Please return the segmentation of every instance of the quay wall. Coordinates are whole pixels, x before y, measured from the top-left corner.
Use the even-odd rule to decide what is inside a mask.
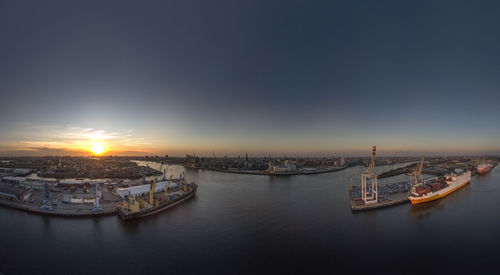
[[[81,211],[62,209],[48,210],[41,210],[38,206],[29,204],[22,202],[11,201],[3,199],[0,199],[0,205],[3,206],[31,213],[46,215],[50,216],[71,217],[83,217],[96,216],[117,215],[117,207],[120,203],[114,203],[107,205],[103,206],[104,210],[99,212],[93,212],[87,209],[84,209]]]

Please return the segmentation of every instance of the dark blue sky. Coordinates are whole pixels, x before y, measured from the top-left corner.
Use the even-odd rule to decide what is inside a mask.
[[[131,1],[2,1],[0,5],[0,88],[2,99],[0,114],[0,152],[58,152],[62,150],[80,150],[89,142],[106,142],[110,151],[149,152],[182,154],[187,152],[233,154],[249,151],[254,154],[277,153],[307,154],[368,152],[372,143],[387,153],[404,152],[465,152],[500,151],[499,105],[500,63],[500,4],[496,1]],[[82,128],[101,133],[96,136],[76,138]]]

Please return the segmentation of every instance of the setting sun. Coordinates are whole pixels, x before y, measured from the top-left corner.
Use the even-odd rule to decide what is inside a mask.
[[[102,154],[105,150],[105,146],[102,144],[94,144],[93,147],[90,148],[93,153],[97,155],[98,155]]]

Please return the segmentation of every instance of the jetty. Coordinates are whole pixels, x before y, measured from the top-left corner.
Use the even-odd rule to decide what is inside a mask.
[[[117,208],[120,203],[112,203],[104,205],[103,210],[98,212],[94,212],[91,210],[93,206],[88,205],[84,206],[76,207],[59,207],[53,210],[46,210],[40,209],[40,205],[35,203],[21,202],[10,200],[0,199],[0,205],[11,208],[23,211],[30,213],[46,215],[52,216],[69,217],[82,217],[97,216],[116,215],[118,210]]]
[[[352,198],[352,189],[349,190],[350,196],[350,202],[351,210],[354,212],[364,211],[387,207],[401,204],[409,202],[408,193],[397,193],[389,195],[383,196],[379,196],[379,197],[376,203],[369,204],[365,204],[361,198]]]

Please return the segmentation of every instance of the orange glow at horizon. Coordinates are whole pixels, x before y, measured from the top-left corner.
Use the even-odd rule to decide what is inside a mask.
[[[99,155],[106,151],[106,149],[104,145],[100,143],[95,143],[90,149],[95,155]]]

